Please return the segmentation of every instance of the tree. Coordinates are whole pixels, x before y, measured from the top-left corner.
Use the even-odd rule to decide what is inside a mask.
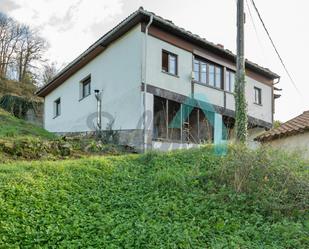
[[[37,66],[33,63],[43,61],[43,54],[47,48],[47,44],[45,40],[38,35],[37,31],[33,30],[28,26],[24,26],[22,30],[22,38],[17,45],[16,54],[16,63],[18,78],[19,82],[25,82],[28,75],[33,73],[32,69],[37,69]]]
[[[13,64],[14,54],[16,50],[17,45],[22,38],[22,26],[14,20],[11,18],[0,12],[0,77],[2,78],[6,78],[8,69],[9,66]]]
[[[0,12],[0,78],[6,78],[10,77],[18,80],[22,82],[29,82],[33,83],[37,78],[36,70],[38,69],[38,63],[43,61],[43,57],[44,53],[47,48],[47,42],[39,35],[37,31],[25,25],[20,23]]]
[[[46,63],[43,67],[42,77],[43,83],[44,85],[48,83],[55,77],[58,72],[59,71],[56,63],[54,62],[50,62],[52,63]]]

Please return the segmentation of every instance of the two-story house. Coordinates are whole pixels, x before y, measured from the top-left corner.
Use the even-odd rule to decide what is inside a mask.
[[[47,130],[61,134],[92,133],[97,129],[98,104],[94,91],[101,92],[102,119],[101,124],[103,131],[112,121],[114,130],[119,132],[121,142],[140,148],[159,148],[167,149],[172,145],[178,147],[231,138],[233,133],[235,104],[233,92],[235,82],[236,56],[221,45],[214,44],[177,26],[171,22],[141,8],[120,23],[97,41],[60,72],[52,81],[40,89],[37,94],[45,99],[44,110],[44,125]],[[248,107],[249,128],[272,128],[274,109],[274,83],[280,77],[269,70],[247,60],[246,65],[246,96]]]

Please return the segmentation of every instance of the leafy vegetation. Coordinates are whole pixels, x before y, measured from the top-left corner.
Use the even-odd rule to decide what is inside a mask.
[[[0,139],[3,138],[11,138],[27,136],[32,136],[49,139],[54,138],[53,134],[40,127],[31,124],[20,119],[14,117],[7,112],[0,108]]]
[[[243,71],[242,69],[240,75],[236,75],[235,91],[234,95],[235,99],[235,128],[236,140],[239,142],[244,143],[247,141],[248,131],[248,126],[247,128],[248,122],[247,109],[248,109],[246,100],[245,91],[245,82],[246,82],[244,69]]]
[[[278,120],[275,120],[273,124],[273,127],[276,128],[280,127],[282,124],[282,122]]]
[[[41,98],[40,98],[35,95],[34,94],[37,89],[37,88],[35,85],[31,84],[24,84],[20,82],[12,80],[4,79],[0,79],[0,97],[4,96],[2,95],[10,94],[18,96],[20,96],[42,101]]]
[[[3,79],[0,78],[0,108],[7,111],[16,117],[26,119],[28,110],[33,111],[38,123],[42,122],[43,100],[34,94],[37,89],[36,85],[30,84],[26,84],[19,82],[11,80]]]
[[[119,145],[120,144],[104,144],[102,141],[91,138],[79,137],[72,138],[58,137],[42,128],[15,117],[0,108],[0,163],[10,160],[18,160],[23,159],[30,160],[49,159],[53,160],[55,159],[74,158],[92,155],[117,155],[135,152],[131,147]]]
[[[308,202],[308,164],[297,156],[266,149],[251,151],[242,147],[230,147],[227,157],[219,157],[214,154],[212,146],[201,149],[168,153],[150,153],[143,155],[132,155],[51,162],[16,162],[0,166],[0,248],[7,248],[309,248]]]
[[[39,102],[29,99],[25,97],[21,97],[12,95],[5,95],[1,97],[0,98],[0,108],[1,108],[9,112],[16,117],[20,118],[25,119],[29,110],[33,110],[36,114],[37,113],[39,112],[43,102],[39,101]]]

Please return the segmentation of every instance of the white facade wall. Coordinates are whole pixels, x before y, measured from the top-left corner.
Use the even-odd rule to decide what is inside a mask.
[[[191,83],[192,61],[192,54],[184,50],[165,42],[151,36],[148,37],[147,54],[147,80],[148,84],[171,91],[180,94],[187,96],[190,96],[191,92]],[[169,74],[162,72],[162,50],[166,50],[175,54],[178,56],[178,76],[169,75]]]
[[[248,114],[253,117],[258,119],[263,120],[269,123],[273,123],[272,116],[272,89],[271,87],[267,85],[257,81],[249,77],[246,77],[246,89],[245,89],[248,106]],[[262,89],[262,105],[258,105],[254,103],[254,87],[258,87],[258,88]]]
[[[303,155],[304,158],[309,159],[309,132],[305,132],[307,133],[299,134],[282,138],[273,140],[269,142],[264,143],[275,148],[279,148],[290,152],[295,152],[293,151],[300,152],[302,156]]]
[[[141,129],[143,125],[142,115],[143,111],[143,92],[141,92],[143,50],[145,33],[141,32],[141,25],[137,26],[109,46],[99,55],[73,75],[57,88],[45,97],[45,111],[44,120],[45,128],[52,132],[85,132],[94,130],[96,119],[96,100],[93,92],[95,88],[103,91],[102,111],[115,119],[114,129],[128,130],[135,129]],[[190,97],[192,92],[192,85],[191,80],[192,74],[193,54],[149,35],[148,40],[146,66],[146,82],[151,85]],[[271,87],[247,77],[246,91],[249,115],[267,122],[272,123],[272,92]],[[215,105],[224,107],[224,94],[226,97],[226,108],[234,111],[234,96],[230,93],[224,93],[224,91],[198,84],[194,84],[194,96],[201,96],[202,100],[206,100]],[[178,77],[162,72],[162,49],[178,55]],[[80,101],[80,81],[91,73],[91,95]],[[146,123],[148,134],[151,134],[152,126],[152,120],[153,106],[153,95],[147,94],[146,106],[149,118]],[[254,85],[262,89],[262,106],[254,104]],[[61,115],[54,119],[54,101],[61,97]],[[109,120],[103,115],[102,126],[104,130]],[[151,143],[149,136],[146,143]]]
[[[192,94],[191,80],[193,67],[193,54],[183,49],[177,47],[154,37],[149,36],[148,40],[147,63],[147,80],[148,84],[190,97]],[[248,106],[248,114],[253,117],[267,122],[272,124],[272,88],[247,76],[246,79],[246,94]],[[196,83],[194,85],[194,96],[203,100],[207,100],[211,103],[218,106],[224,107],[224,91]],[[178,76],[175,76],[162,72],[162,50],[165,50],[175,54],[178,56]],[[233,94],[226,92],[226,108],[235,111],[235,102]],[[254,87],[262,88],[262,105],[258,105],[254,103]]]
[[[141,68],[142,48],[143,35],[139,24],[136,27],[113,43],[104,51],[72,76],[61,85],[45,97],[45,128],[50,131],[55,132],[78,132],[93,131],[94,127],[93,123],[96,122],[96,100],[94,94],[94,89],[103,90],[102,109],[102,113],[107,112],[114,117],[115,121],[114,128],[123,130],[128,129],[136,129],[140,119],[142,111],[141,98]],[[91,95],[80,101],[80,81],[84,78],[91,73]],[[54,101],[60,97],[61,99],[61,115],[54,119]],[[102,125],[104,130],[109,120],[103,114]],[[87,119],[92,116],[90,124],[87,124]]]

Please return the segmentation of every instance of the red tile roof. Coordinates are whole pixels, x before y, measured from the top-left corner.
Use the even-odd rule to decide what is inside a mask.
[[[50,92],[64,82],[67,78],[66,73],[70,74],[69,71],[75,72],[75,71],[80,69],[83,65],[89,62],[92,58],[92,57],[101,52],[112,42],[118,38],[139,22],[148,22],[151,16],[153,16],[153,25],[157,25],[170,31],[185,39],[189,39],[193,42],[201,44],[201,46],[211,49],[216,53],[220,54],[224,57],[236,61],[236,55],[227,49],[225,49],[221,46],[211,42],[176,25],[171,21],[161,17],[140,7],[137,11],[134,12],[112,29],[104,35],[62,70],[47,84],[37,91],[36,94],[41,97],[45,97]],[[258,73],[266,76],[271,79],[277,79],[281,77],[272,71],[246,59],[246,66]]]
[[[278,127],[270,130],[266,132],[255,138],[255,140],[262,142],[265,142],[277,139],[284,137],[291,136],[297,134],[303,133],[309,131],[309,111],[305,111],[304,113],[284,123]]]

